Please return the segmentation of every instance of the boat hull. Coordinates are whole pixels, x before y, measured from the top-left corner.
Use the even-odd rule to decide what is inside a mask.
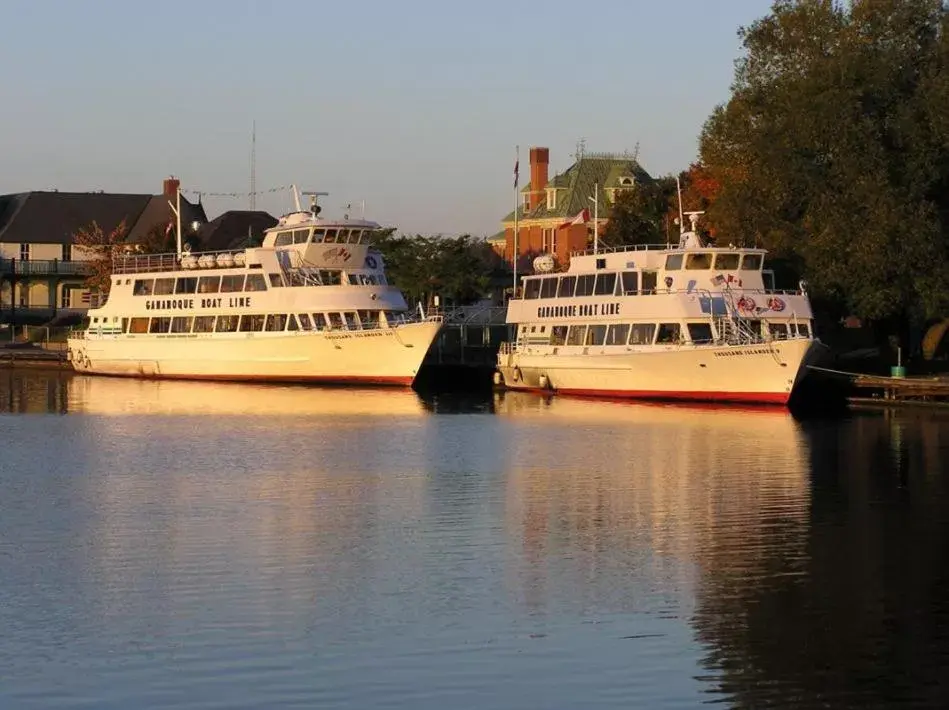
[[[388,328],[345,331],[310,331],[271,333],[181,334],[127,334],[92,336],[68,339],[70,361],[77,372],[87,374],[153,378],[234,381],[300,382],[344,384],[411,386],[421,367],[425,355],[441,329],[439,321],[427,321]]]
[[[499,354],[499,369],[505,387],[516,390],[544,390],[564,394],[601,397],[680,400],[787,405],[798,382],[806,371],[806,364],[814,358],[819,346],[813,340],[794,339],[761,344],[721,346],[682,346],[675,349],[616,353],[561,354],[517,352]]]

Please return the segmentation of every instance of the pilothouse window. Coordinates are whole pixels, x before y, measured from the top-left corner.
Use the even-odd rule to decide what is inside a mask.
[[[622,274],[622,295],[635,295],[638,291],[638,273],[634,271],[624,271]]]
[[[740,255],[737,253],[720,253],[715,256],[714,267],[716,270],[723,271],[733,271],[738,269],[739,265]]]
[[[595,276],[594,274],[584,274],[577,277],[576,297],[585,296],[589,296],[593,295],[593,291]]]
[[[540,294],[540,279],[526,279],[524,287],[524,297],[527,299],[537,299]]]
[[[600,273],[596,275],[596,279],[594,293],[596,295],[612,295],[615,289],[616,275],[615,273]]]
[[[741,270],[752,271],[759,270],[762,266],[762,256],[759,254],[745,254],[742,259]]]
[[[573,297],[576,283],[576,276],[563,276],[560,280],[557,295],[558,298]]]
[[[555,298],[558,282],[558,277],[547,277],[542,280],[541,294],[541,298]]]
[[[701,252],[699,253],[693,253],[688,255],[686,263],[686,269],[691,270],[706,270],[711,268],[712,262],[712,254],[707,252]]]

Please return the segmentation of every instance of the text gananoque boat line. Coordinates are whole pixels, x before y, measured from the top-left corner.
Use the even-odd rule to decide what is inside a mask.
[[[176,254],[124,254],[114,258],[110,292],[106,303],[90,311],[88,327],[68,340],[69,356],[77,372],[142,377],[411,385],[442,326],[442,318],[410,311],[401,293],[387,283],[382,256],[369,243],[379,224],[361,219],[330,220],[319,217],[318,194],[310,192],[311,210],[302,210],[294,188],[295,209],[265,233],[262,247],[192,254],[180,247]]]
[[[527,277],[508,307],[507,322],[516,326],[516,341],[503,344],[498,354],[496,383],[512,389],[529,389],[591,396],[748,402],[786,404],[821,347],[812,332],[812,311],[803,282],[795,291],[780,291],[764,281],[772,274],[763,270],[764,249],[704,246],[695,228],[699,213],[689,213],[692,231],[682,231],[678,244],[599,249],[572,255],[567,272],[554,273],[554,261],[548,254],[535,259],[535,275]]]

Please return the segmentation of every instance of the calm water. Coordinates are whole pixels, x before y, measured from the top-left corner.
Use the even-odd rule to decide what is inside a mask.
[[[0,373],[0,708],[548,708],[801,707],[948,707],[949,663],[949,415],[856,413],[845,419],[798,422],[782,411],[634,405],[520,396],[430,400],[409,392],[128,381]]]

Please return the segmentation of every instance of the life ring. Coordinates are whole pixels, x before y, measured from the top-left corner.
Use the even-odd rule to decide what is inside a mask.
[[[768,308],[776,312],[781,312],[785,310],[786,305],[783,299],[776,297],[772,297],[768,302]]]
[[[512,372],[512,379],[515,383],[516,382],[520,381],[521,377],[521,372],[519,368],[515,366]]]
[[[375,269],[377,266],[377,262],[374,256],[368,254],[365,259],[365,265],[370,269]]]
[[[752,313],[756,312],[757,305],[753,298],[746,296],[742,296],[736,304],[739,311],[743,313]]]

